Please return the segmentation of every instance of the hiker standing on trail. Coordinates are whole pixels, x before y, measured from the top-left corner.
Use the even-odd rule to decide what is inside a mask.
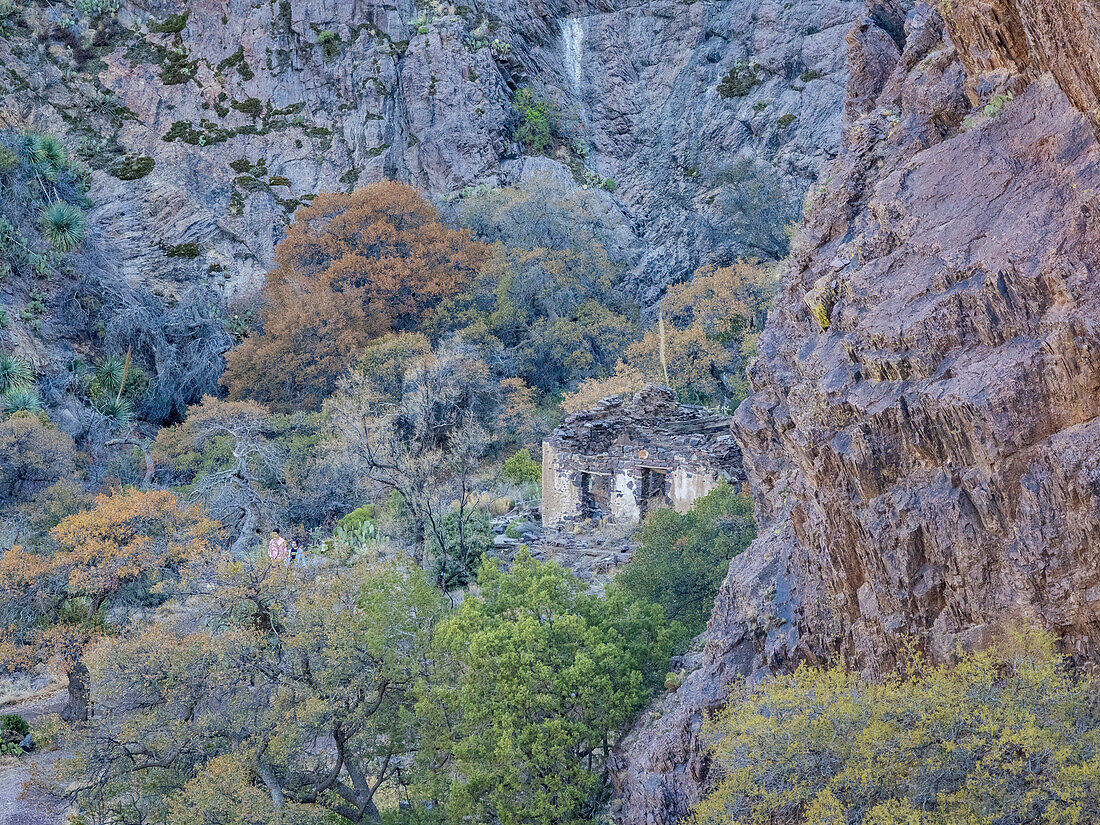
[[[286,541],[280,534],[279,529],[272,531],[268,546],[268,551],[269,559],[273,561],[286,561],[288,558],[288,551]]]

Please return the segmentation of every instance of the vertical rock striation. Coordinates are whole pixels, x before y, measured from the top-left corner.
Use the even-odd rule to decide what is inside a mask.
[[[1008,627],[1023,624],[1051,629],[1076,661],[1093,664],[1100,654],[1100,377],[1100,147],[1096,139],[1100,21],[1089,3],[1025,0],[953,0],[936,5],[868,2],[865,15],[850,31],[843,149],[826,182],[809,197],[780,298],[768,321],[752,376],[755,393],[740,408],[734,422],[756,497],[760,539],[732,565],[714,611],[695,670],[625,742],[618,757],[624,821],[668,824],[686,812],[710,779],[699,726],[732,681],[839,656],[866,673],[897,667],[911,639],[935,660],[986,643]]]

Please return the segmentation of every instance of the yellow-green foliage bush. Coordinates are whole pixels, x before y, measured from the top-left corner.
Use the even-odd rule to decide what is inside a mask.
[[[522,448],[504,461],[502,468],[502,474],[505,479],[516,484],[533,483],[541,483],[542,469],[540,464],[531,458],[530,454],[526,448]]]
[[[1037,634],[1012,639],[1000,649],[969,656],[954,666],[931,667],[917,660],[905,676],[876,684],[839,669],[821,670],[802,667],[795,673],[737,692],[708,730],[714,741],[714,758],[724,775],[719,786],[696,808],[698,823],[813,825],[999,825],[1006,823],[1091,823],[1100,821],[1100,701],[1094,679],[1072,677],[1047,636]]]

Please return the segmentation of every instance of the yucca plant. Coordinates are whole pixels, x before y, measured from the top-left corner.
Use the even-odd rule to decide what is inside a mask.
[[[95,368],[93,381],[95,390],[98,394],[105,396],[109,395],[116,396],[120,394],[124,383],[127,370],[126,359],[116,355],[107,355],[101,359]]]
[[[41,210],[39,223],[42,233],[58,252],[67,253],[77,248],[84,239],[86,232],[86,220],[80,209],[58,200]]]
[[[42,410],[43,406],[41,399],[36,391],[30,386],[11,390],[3,395],[4,401],[3,405],[6,413],[11,414],[22,411],[35,412]]]
[[[131,402],[127,399],[109,396],[102,399],[94,404],[97,411],[112,422],[118,427],[126,427],[133,419],[133,410]]]
[[[29,388],[34,378],[33,370],[24,360],[10,353],[0,353],[0,394],[5,395],[14,391]]]
[[[56,137],[52,135],[28,135],[24,137],[22,154],[26,160],[36,172],[51,181],[55,180],[60,172],[68,167],[68,155],[63,143]]]

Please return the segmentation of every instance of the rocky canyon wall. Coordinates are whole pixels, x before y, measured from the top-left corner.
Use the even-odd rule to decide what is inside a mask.
[[[1010,626],[1027,625],[1055,631],[1068,654],[1083,665],[1100,657],[1100,366],[1100,147],[1096,140],[1100,20],[1096,3],[1037,0],[946,0],[938,4],[871,2],[848,36],[849,69],[842,154],[812,196],[751,374],[755,391],[737,413],[735,426],[756,495],[760,539],[732,564],[689,678],[630,735],[619,756],[622,821],[669,824],[685,813],[711,779],[699,726],[732,681],[842,657],[856,669],[879,674],[897,666],[910,639],[935,660],[987,643]]]
[[[611,0],[480,0],[463,4],[406,0],[123,0],[116,22],[93,24],[64,4],[28,3],[8,15],[0,28],[0,128],[44,130],[63,136],[73,153],[93,165],[93,223],[127,280],[171,294],[206,281],[231,294],[253,292],[261,283],[276,244],[297,205],[319,191],[346,190],[386,177],[411,183],[435,198],[454,197],[471,185],[503,186],[546,174],[565,188],[585,186],[585,171],[616,181],[615,193],[601,192],[608,216],[631,239],[629,288],[646,303],[700,265],[782,253],[784,223],[794,219],[807,187],[837,153],[845,75],[843,36],[859,9],[859,0],[722,0],[712,3]],[[529,157],[512,137],[517,121],[511,94],[524,84],[554,104],[565,143],[550,157]],[[717,90],[730,71],[751,66],[752,78],[732,97]],[[183,247],[197,255],[171,254]]]

